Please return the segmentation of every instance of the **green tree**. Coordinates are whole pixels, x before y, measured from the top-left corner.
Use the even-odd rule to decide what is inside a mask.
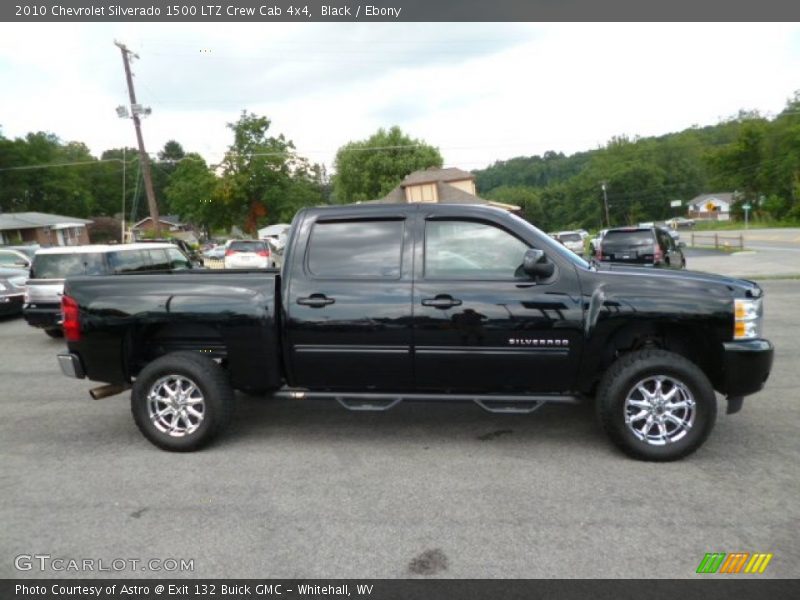
[[[444,161],[438,149],[403,133],[399,127],[395,126],[388,130],[381,129],[366,140],[351,142],[340,148],[337,152],[335,160],[335,175],[333,179],[333,196],[337,203],[348,203],[376,199],[385,195],[400,183],[405,176],[414,171],[431,167],[441,167]]]
[[[275,136],[267,135],[272,122],[268,118],[243,111],[238,121],[227,125],[235,136],[222,162],[223,180],[220,185],[220,195],[233,222],[243,224],[246,231],[253,233],[262,224],[276,221],[294,214],[299,207],[322,202],[322,192],[314,183],[313,176],[314,166],[297,154],[293,143],[282,134]]]
[[[208,236],[215,227],[230,226],[230,219],[225,206],[220,197],[218,179],[208,167],[204,159],[199,154],[187,154],[179,163],[170,177],[169,184],[165,189],[165,196],[169,204],[183,219],[201,226]]]

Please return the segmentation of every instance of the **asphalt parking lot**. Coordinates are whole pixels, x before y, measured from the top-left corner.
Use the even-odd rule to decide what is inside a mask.
[[[766,390],[746,400],[743,412],[728,417],[722,408],[715,431],[701,451],[680,463],[652,464],[629,460],[610,446],[598,428],[591,407],[546,407],[531,416],[490,415],[473,405],[401,405],[387,413],[353,413],[320,401],[273,401],[241,397],[233,426],[219,442],[202,452],[184,455],[163,452],[150,445],[133,426],[126,394],[95,402],[86,393],[95,383],[67,379],[60,374],[54,355],[63,344],[29,328],[21,319],[0,320],[0,524],[0,577],[87,576],[93,573],[21,572],[14,569],[14,556],[37,553],[70,559],[194,559],[194,572],[167,575],[203,577],[513,577],[692,577],[705,552],[770,552],[775,555],[763,578],[800,576],[800,407],[800,349],[796,309],[800,280],[766,281],[766,334],[777,346],[776,363]],[[162,574],[128,570],[108,575],[131,577]]]

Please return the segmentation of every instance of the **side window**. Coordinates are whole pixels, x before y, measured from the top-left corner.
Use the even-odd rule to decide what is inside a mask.
[[[123,251],[113,252],[109,254],[109,260],[111,267],[111,271],[115,274],[144,271],[148,269],[148,262],[143,251],[139,250]]]
[[[528,246],[518,238],[504,230],[490,224],[468,221],[444,220],[431,220],[426,222],[425,243],[424,274],[426,278],[459,279],[505,279],[514,278],[523,262],[523,258]]]
[[[153,249],[151,250],[146,250],[150,261],[149,270],[169,270],[170,266],[169,261],[165,252],[163,249]]]
[[[401,266],[404,220],[361,220],[357,221],[315,222],[311,233],[307,253],[307,266],[312,275],[319,278],[350,279],[399,279],[401,272]]]
[[[175,270],[191,269],[191,263],[177,248],[168,248],[166,251],[169,261],[168,268]]]

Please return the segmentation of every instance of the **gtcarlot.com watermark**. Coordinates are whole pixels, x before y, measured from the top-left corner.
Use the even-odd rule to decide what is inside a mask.
[[[19,571],[60,572],[114,572],[137,571],[160,572],[194,572],[194,559],[174,558],[152,558],[148,559],[134,558],[86,558],[54,557],[49,554],[19,554],[14,559],[14,568]]]

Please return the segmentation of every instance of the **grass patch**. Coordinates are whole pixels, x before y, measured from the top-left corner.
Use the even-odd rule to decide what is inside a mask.
[[[694,231],[717,231],[738,230],[744,228],[744,220],[731,220],[729,221],[695,221]],[[800,222],[791,220],[777,220],[773,219],[755,220],[751,219],[748,223],[748,228],[752,229],[759,228],[795,228],[800,227]],[[680,229],[681,233],[687,229]]]

